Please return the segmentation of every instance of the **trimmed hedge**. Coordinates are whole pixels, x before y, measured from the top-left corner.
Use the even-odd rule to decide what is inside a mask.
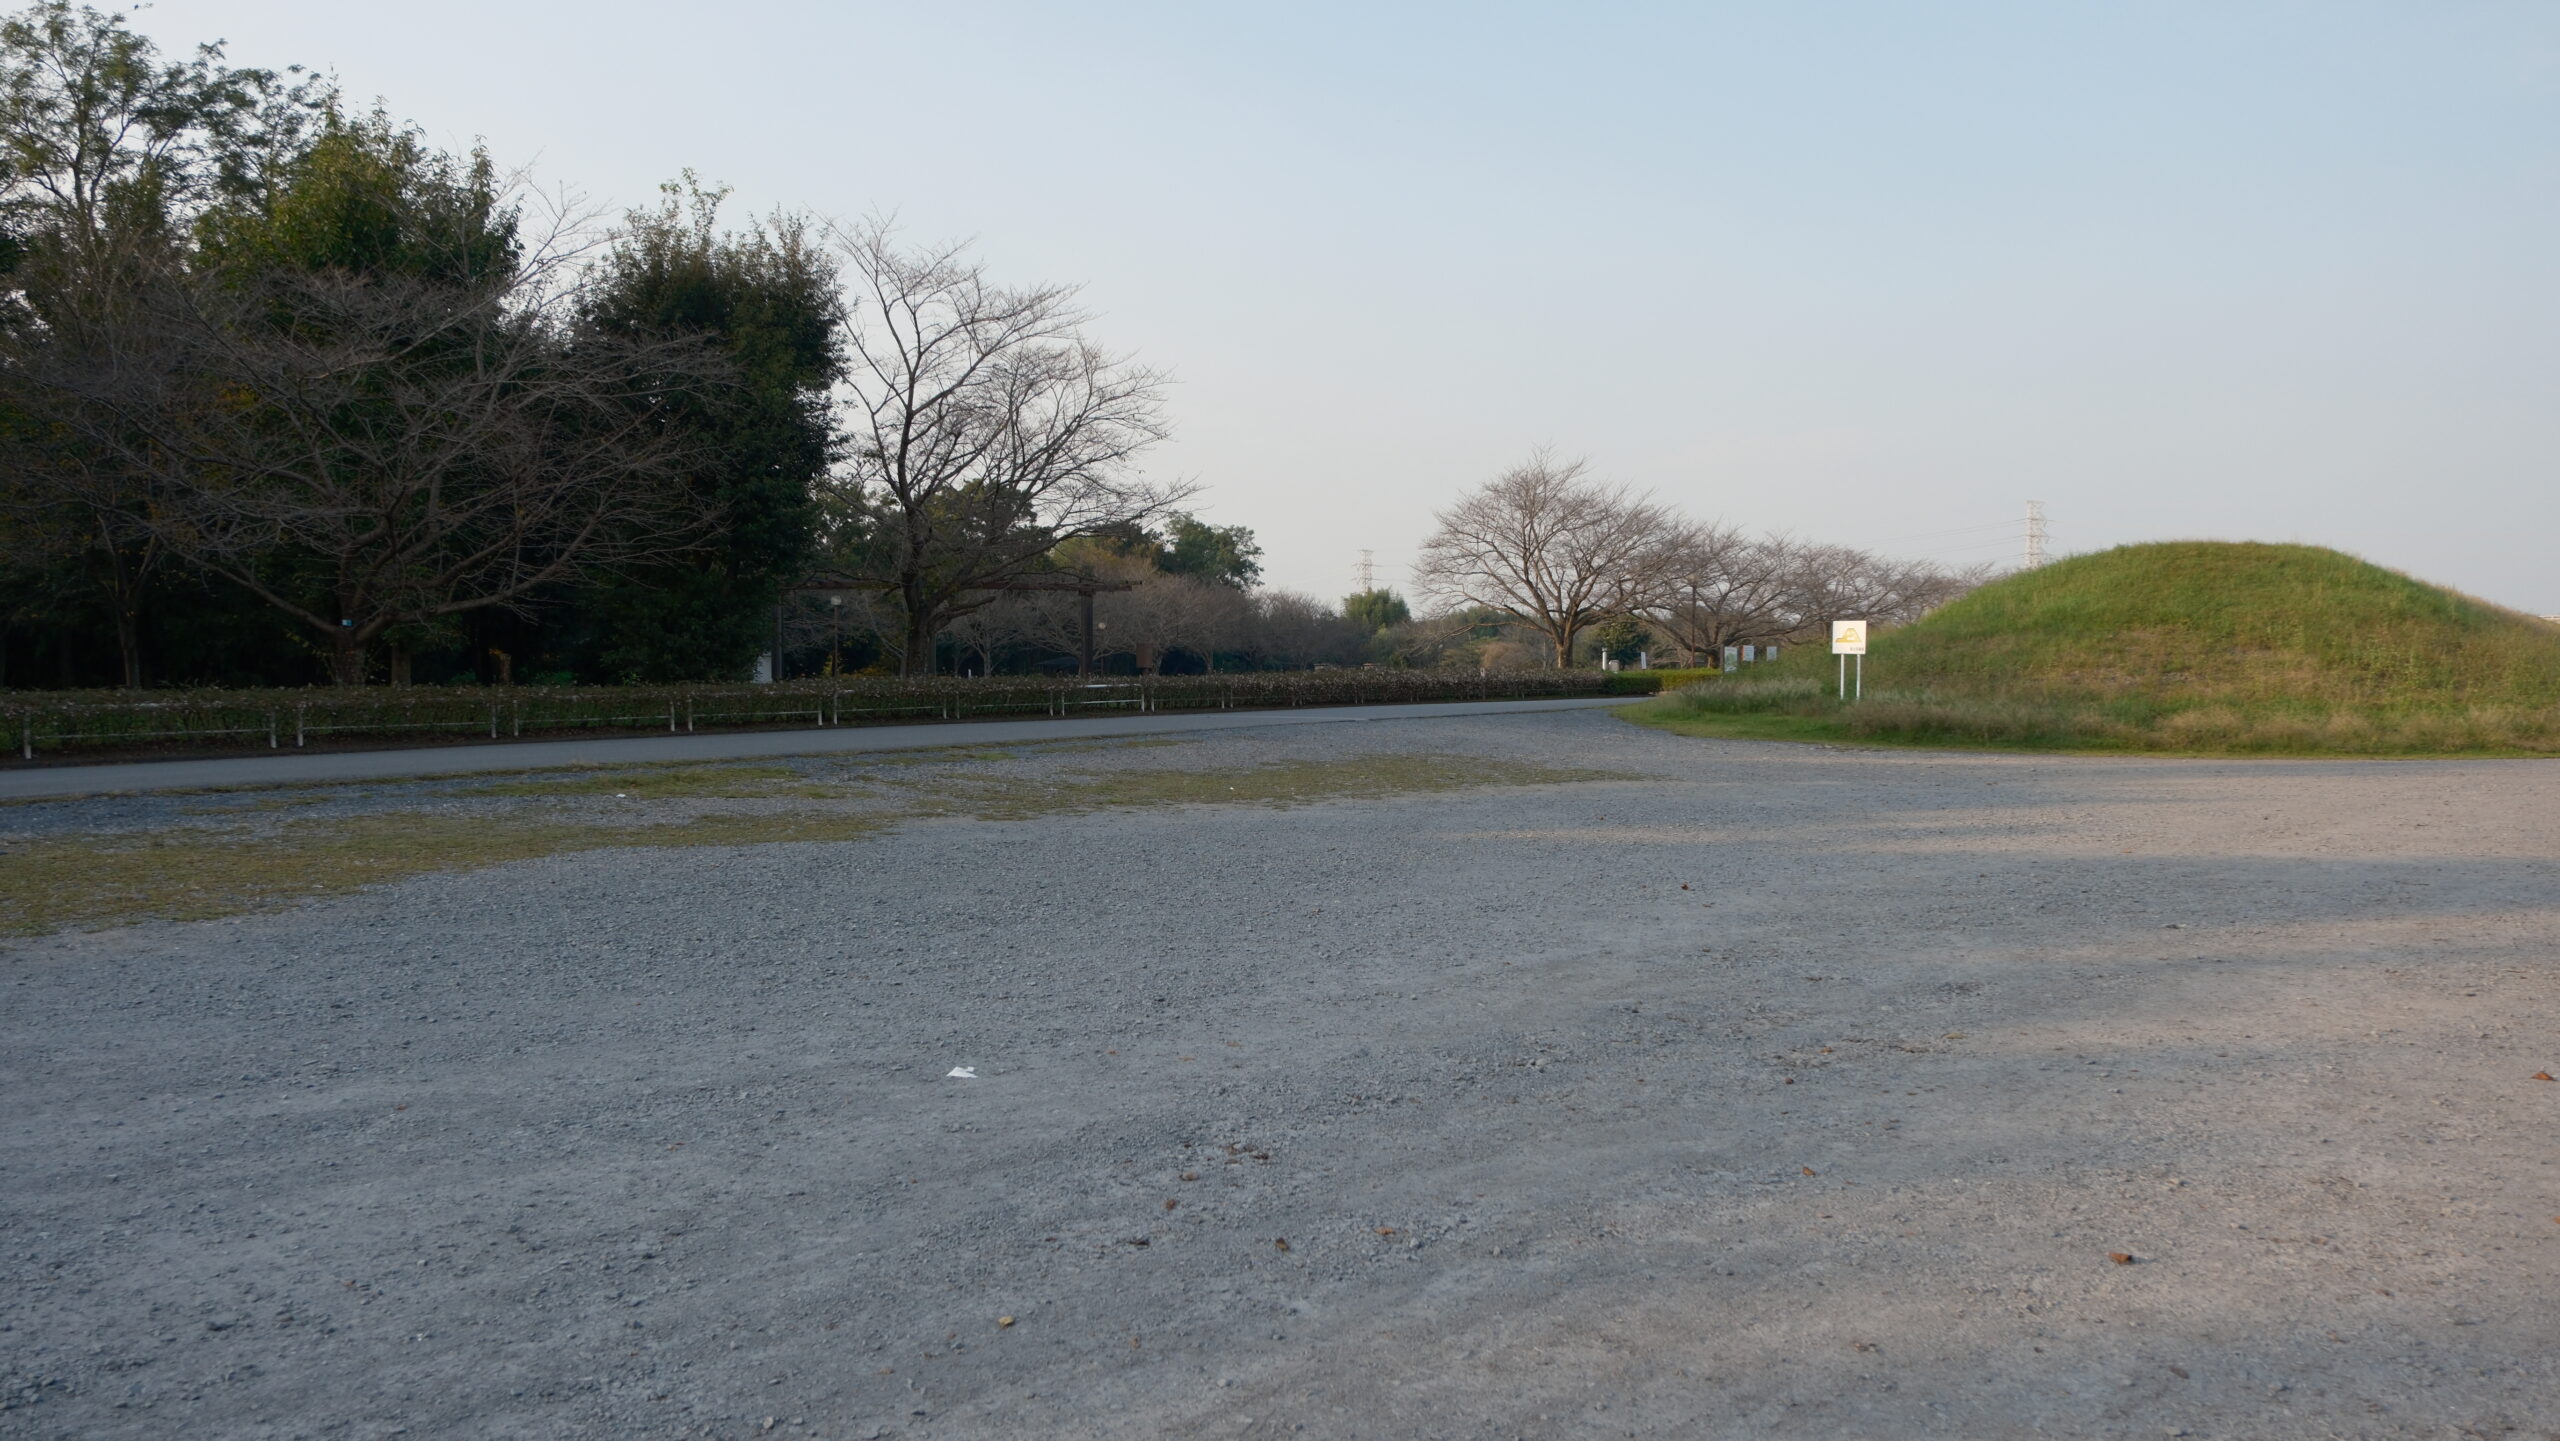
[[[346,735],[438,735],[492,739],[569,731],[697,730],[763,726],[829,726],[1013,716],[1569,697],[1652,692],[1626,684],[1644,673],[1534,671],[1487,675],[1391,670],[1328,671],[1092,679],[1033,677],[846,677],[765,684],[584,687],[377,687],[341,689],[29,692],[0,693],[0,713],[11,755],[23,760],[49,752],[221,745],[284,749]]]

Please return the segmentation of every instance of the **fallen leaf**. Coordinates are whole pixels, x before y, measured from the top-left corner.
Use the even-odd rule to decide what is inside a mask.
[[[1290,1243],[1284,1238],[1275,1238],[1274,1245],[1276,1251],[1285,1253],[1291,1250]]]
[[[395,1111],[404,1111],[409,1108],[406,1104],[395,1105]],[[2544,1077],[2546,1080],[2548,1077]]]
[[[1800,1168],[1803,1175],[1808,1176],[1815,1176],[1818,1174],[1814,1168],[1808,1166]]]
[[[1185,1182],[1196,1182],[1199,1178],[1198,1173],[1187,1171],[1180,1174],[1179,1179]]]
[[[1961,1040],[1967,1038],[1967,1033],[1959,1032],[1948,1032],[1941,1039],[1952,1040]]]
[[[1853,1349],[1860,1352],[1874,1352],[1878,1350],[1878,1344],[1870,1341],[1858,1341],[1853,1343]]]
[[[1171,1198],[1167,1198],[1163,1203],[1163,1209],[1167,1211],[1171,1211],[1177,1208],[1179,1204],[1178,1200]]]
[[[2539,1081],[2553,1081],[2554,1077],[2548,1071],[2536,1072],[2532,1079]]]
[[[1690,884],[1684,883],[1679,887],[1683,890],[1687,890],[1691,889]]]
[[[1376,1229],[1376,1234],[1380,1236],[1391,1236],[1396,1234],[1395,1228],[1389,1227],[1380,1227]]]
[[[2113,1263],[2122,1266],[2128,1266],[2134,1264],[2136,1260],[2135,1256],[2127,1252],[2110,1252],[2107,1257]]]
[[[1011,1327],[1015,1324],[1016,1318],[1009,1315],[997,1317],[997,1325],[1001,1328]]]

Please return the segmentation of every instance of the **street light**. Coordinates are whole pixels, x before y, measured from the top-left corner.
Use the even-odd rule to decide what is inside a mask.
[[[841,674],[841,616],[842,596],[836,595],[829,597],[833,627],[830,664],[828,673],[831,677]]]

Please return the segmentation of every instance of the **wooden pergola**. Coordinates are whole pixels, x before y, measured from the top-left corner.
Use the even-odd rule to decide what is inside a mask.
[[[969,591],[1004,592],[1076,593],[1080,598],[1080,647],[1078,657],[1078,675],[1092,674],[1096,635],[1094,598],[1097,593],[1134,590],[1135,582],[1101,580],[1092,576],[1063,573],[1022,575],[1005,581],[963,587]],[[898,588],[894,581],[839,577],[818,577],[789,588],[792,594],[853,590],[888,592]],[[781,650],[778,637],[775,652],[777,668]]]

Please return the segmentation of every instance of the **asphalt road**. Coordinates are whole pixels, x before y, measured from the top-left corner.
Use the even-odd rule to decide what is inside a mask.
[[[1280,726],[1536,713],[1624,704],[1637,697],[1329,707],[950,723],[679,735],[590,736],[577,739],[370,751],[294,752],[217,759],[156,761],[0,770],[0,800],[67,797],[254,785],[382,780],[565,767],[732,760],[1111,737],[1145,736]]]

